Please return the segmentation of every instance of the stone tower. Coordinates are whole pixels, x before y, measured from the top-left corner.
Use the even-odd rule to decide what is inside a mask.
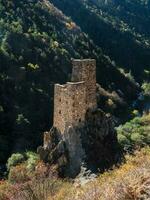
[[[70,126],[77,125],[81,122],[84,122],[86,112],[88,108],[89,108],[93,109],[97,107],[96,98],[96,64],[95,60],[91,59],[87,59],[83,60],[73,60],[73,65],[71,82],[67,82],[65,85],[55,84],[54,95],[54,120],[53,125],[63,134],[66,128]]]
[[[74,178],[80,171],[82,166],[90,166],[94,169],[102,169],[109,168],[114,165],[114,161],[116,162],[120,155],[118,154],[118,150],[117,135],[113,126],[113,122],[112,118],[104,113],[101,109],[97,108],[96,97],[96,64],[95,60],[87,59],[85,60],[73,60],[73,64],[71,81],[63,85],[55,84],[54,93],[54,119],[53,126],[50,131],[44,133],[44,145],[38,148],[38,152],[42,160],[51,164],[57,164],[59,174],[63,176],[68,176]]]
[[[71,81],[72,79],[72,82],[84,81],[85,82],[86,98],[87,110],[88,108],[92,108],[92,109],[97,107],[96,92],[96,60],[92,59],[89,59],[79,60],[76,59],[72,61],[73,65],[72,76]]]

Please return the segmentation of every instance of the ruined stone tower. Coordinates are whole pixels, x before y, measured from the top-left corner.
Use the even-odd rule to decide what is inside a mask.
[[[96,64],[95,60],[91,59],[84,60],[72,60],[73,65],[72,72],[71,81],[63,85],[55,84],[54,93],[54,120],[53,125],[49,132],[44,132],[44,142],[43,146],[38,147],[38,152],[42,160],[47,163],[47,161],[50,165],[55,164],[57,165],[60,176],[67,176],[73,178],[80,172],[82,166],[92,166],[93,169],[102,169],[108,168],[113,165],[117,158],[119,158],[118,153],[117,147],[119,146],[117,142],[117,136],[114,128],[112,119],[101,110],[102,109],[97,108],[96,95]]]
[[[66,128],[73,125],[77,125],[79,122],[83,122],[84,121],[86,112],[88,108],[92,109],[97,107],[96,98],[96,61],[93,59],[86,59],[84,60],[73,60],[72,63],[73,64],[71,82],[67,82],[67,83],[63,85],[57,84],[55,85],[54,94],[54,121],[53,125],[58,128],[62,134],[63,134]]]

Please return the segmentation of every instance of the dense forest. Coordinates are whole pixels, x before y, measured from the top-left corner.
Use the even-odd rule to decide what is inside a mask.
[[[10,153],[35,148],[41,143],[42,135],[43,131],[48,130],[52,124],[53,108],[53,87],[55,82],[63,83],[68,79],[71,69],[71,58],[95,58],[97,62],[97,81],[102,87],[98,92],[103,94],[103,98],[98,104],[108,111],[113,113],[117,118],[128,111],[130,107],[130,103],[136,98],[139,91],[139,86],[134,80],[130,73],[125,74],[123,70],[117,68],[115,64],[109,57],[104,55],[102,50],[99,46],[95,44],[94,39],[91,35],[83,32],[83,28],[79,26],[78,19],[76,23],[66,16],[58,9],[52,5],[49,1],[45,0],[41,1],[37,0],[9,1],[0,0],[0,95],[0,158],[1,162],[5,162]],[[70,5],[69,9],[73,8],[77,11],[74,5]],[[109,97],[112,101],[107,101]],[[69,1],[73,3],[74,1]]]
[[[106,1],[102,0],[77,0],[73,1],[65,0],[49,0],[60,9],[67,15],[71,17],[82,29],[86,33],[87,33],[94,42],[99,46],[100,46],[105,54],[110,56],[112,60],[114,60],[118,66],[122,66],[126,69],[131,70],[137,80],[142,81],[142,77],[144,76],[144,70],[150,69],[149,63],[150,49],[150,38],[149,40],[150,28],[149,26],[150,22],[150,18],[149,14],[150,10],[150,5],[149,1],[136,0],[132,1],[124,0],[121,1],[117,0],[110,0]]]

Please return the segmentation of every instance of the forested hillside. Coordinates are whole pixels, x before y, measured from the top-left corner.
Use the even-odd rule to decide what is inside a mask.
[[[127,77],[117,69],[115,65],[108,57],[103,54],[101,50],[71,19],[67,17],[47,0],[24,0],[20,1],[16,0],[0,0],[0,95],[0,161],[5,162],[7,158],[12,152],[23,151],[27,149],[34,149],[41,143],[42,137],[42,132],[48,130],[52,124],[53,108],[53,87],[55,82],[63,83],[68,79],[71,69],[71,58],[95,58],[97,62],[97,82],[106,90],[112,95],[115,102],[120,111],[116,113],[117,117],[126,111],[128,106],[136,96],[138,91],[138,87],[135,82]],[[102,102],[98,105],[105,106]]]
[[[145,76],[144,70],[150,70],[149,58],[150,56],[150,39],[149,35],[150,33],[150,1],[146,0],[105,0],[76,0],[72,1],[68,0],[50,0],[53,4],[63,11],[66,15],[70,16],[82,29],[86,33],[90,36],[97,45],[100,46],[105,54],[110,56],[112,60],[116,62],[118,66],[122,66],[126,69],[131,70],[137,80],[142,81]]]

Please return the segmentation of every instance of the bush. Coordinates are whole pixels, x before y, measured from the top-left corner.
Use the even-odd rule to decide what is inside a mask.
[[[12,155],[8,160],[7,164],[7,168],[9,172],[8,177],[9,182],[18,183],[23,183],[27,181],[31,178],[34,177],[35,171],[35,167],[37,166],[39,159],[38,155],[36,153],[32,152],[27,152],[23,154],[17,153]]]
[[[118,138],[119,143],[124,150],[127,151],[133,150],[136,148],[140,148],[146,145],[150,145],[150,136],[149,132],[150,126],[149,128],[150,120],[150,113],[149,115],[140,117],[136,117],[129,122],[123,125],[121,125],[117,128]]]
[[[36,166],[38,161],[39,161],[39,157],[38,154],[37,154],[33,152],[28,152],[26,153],[27,159],[27,168],[29,171],[33,171],[34,170]]]
[[[132,134],[131,137],[131,141],[134,141],[132,142],[136,144],[134,145],[144,145],[144,135],[142,135],[138,133],[136,133],[136,132]]]
[[[12,154],[10,158],[8,159],[7,164],[7,169],[10,170],[11,168],[12,167],[17,165],[25,161],[25,156],[23,154],[17,153],[16,154]]]
[[[143,92],[145,96],[149,96],[150,98],[150,83],[146,82],[142,84],[142,88],[144,92]]]
[[[14,200],[18,199],[23,200],[47,200],[50,195],[51,198],[49,199],[55,199],[54,197],[59,190],[63,187],[64,183],[60,180],[51,179],[53,180],[48,179],[45,179],[41,180],[28,182],[27,185],[26,183],[20,192],[16,194],[13,195],[12,198]]]
[[[0,200],[9,200],[8,196],[8,192],[9,184],[7,181],[1,180],[0,181]]]
[[[23,154],[17,153],[16,154],[12,154],[10,158],[8,159],[7,164],[7,168],[9,171],[11,167],[16,166],[19,164],[23,163],[24,162],[25,162],[27,169],[31,171],[34,170],[34,169],[36,165],[39,160],[39,158],[38,154],[37,154],[33,152],[30,151]]]
[[[14,184],[15,183],[19,183],[21,184],[26,182],[30,180],[31,177],[30,174],[29,174],[25,164],[21,164],[14,167],[11,167],[9,172],[8,179],[9,182]]]

